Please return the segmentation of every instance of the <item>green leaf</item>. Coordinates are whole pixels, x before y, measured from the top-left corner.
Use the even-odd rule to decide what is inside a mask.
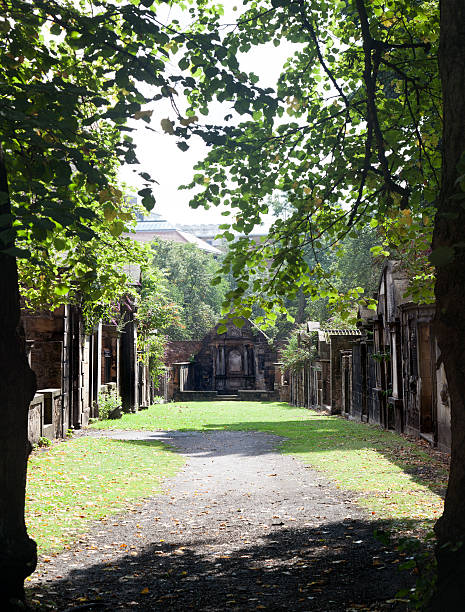
[[[121,221],[117,221],[113,223],[110,226],[109,230],[112,236],[117,237],[121,235],[125,229],[125,225]]]

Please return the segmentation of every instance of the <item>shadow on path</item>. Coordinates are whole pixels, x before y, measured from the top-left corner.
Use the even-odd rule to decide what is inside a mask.
[[[381,521],[345,520],[312,528],[293,529],[279,526],[261,538],[259,543],[247,542],[233,550],[209,537],[177,537],[169,544],[160,540],[108,563],[98,563],[84,569],[72,569],[65,578],[35,586],[28,594],[36,602],[55,602],[53,610],[191,610],[208,611],[231,610],[301,610],[330,612],[356,610],[408,610],[405,602],[392,600],[400,588],[410,588],[415,581],[411,573],[397,570],[403,554],[386,548],[373,538],[373,531],[391,528],[389,523]]]
[[[248,421],[236,423],[211,423],[203,425],[207,430],[201,431],[183,429],[176,431],[109,431],[101,430],[90,435],[96,435],[128,440],[135,444],[140,440],[164,442],[181,447],[181,452],[187,456],[220,457],[233,456],[252,457],[276,452],[276,447],[283,441],[289,451],[295,453],[319,453],[327,451],[354,451],[368,449],[375,451],[382,455],[391,463],[410,476],[414,482],[427,487],[437,495],[444,497],[447,483],[447,468],[445,457],[441,461],[432,460],[423,453],[421,448],[394,434],[358,423],[349,423],[341,419],[316,418],[310,420],[270,421]],[[212,448],[211,443],[202,444],[210,432],[220,434],[223,432],[255,432],[263,434],[263,443],[257,443],[257,437],[242,437],[240,446],[233,440],[223,442]],[[270,435],[274,437],[275,446],[265,441]]]

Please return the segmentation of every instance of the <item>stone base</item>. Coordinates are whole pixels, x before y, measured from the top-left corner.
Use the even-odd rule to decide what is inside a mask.
[[[279,391],[259,390],[238,390],[235,399],[238,401],[279,401]],[[193,401],[212,401],[219,399],[217,391],[177,391],[173,400],[186,402]]]
[[[279,401],[279,391],[261,390],[238,390],[238,401]]]
[[[176,391],[174,398],[175,401],[182,401],[186,402],[193,401],[212,401],[217,399],[217,391]]]

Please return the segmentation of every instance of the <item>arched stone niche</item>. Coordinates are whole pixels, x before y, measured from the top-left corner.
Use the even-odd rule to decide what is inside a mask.
[[[243,371],[242,362],[242,356],[239,350],[234,349],[229,352],[228,359],[228,373],[240,373]]]

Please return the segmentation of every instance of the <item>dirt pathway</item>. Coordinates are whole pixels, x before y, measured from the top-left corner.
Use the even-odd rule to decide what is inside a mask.
[[[187,464],[176,477],[166,482],[165,494],[133,506],[128,512],[100,522],[71,549],[41,561],[30,585],[35,602],[56,602],[56,610],[241,610],[319,610],[327,612],[345,610],[405,610],[405,604],[391,601],[400,587],[411,586],[413,578],[397,569],[398,557],[375,541],[372,534],[379,524],[373,521],[342,492],[320,474],[292,458],[277,453],[279,438],[265,433],[228,431],[200,432],[131,432],[97,432],[93,434],[133,440],[162,440],[175,446],[187,459]]]

